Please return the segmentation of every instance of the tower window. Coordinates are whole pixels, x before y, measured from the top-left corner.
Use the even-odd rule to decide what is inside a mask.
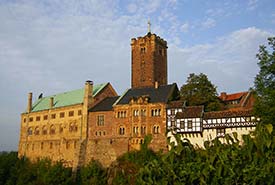
[[[141,47],[140,50],[141,53],[145,53],[146,51],[145,47]]]

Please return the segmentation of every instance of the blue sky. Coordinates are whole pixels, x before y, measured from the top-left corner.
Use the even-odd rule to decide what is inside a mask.
[[[147,22],[149,18],[152,24],[151,31],[168,41],[168,83],[176,82],[179,87],[184,83],[190,73],[205,73],[218,88],[218,92],[225,91],[229,93],[248,90],[253,84],[254,78],[258,71],[256,55],[260,44],[265,44],[267,37],[274,36],[275,20],[275,0],[208,0],[135,0],[131,1],[121,0],[50,0],[19,0],[0,0],[0,86],[1,90],[0,123],[0,150],[17,150],[20,122],[20,113],[26,109],[28,92],[34,92],[34,99],[42,92],[46,95],[82,88],[87,78],[97,83],[110,82],[120,95],[128,87],[130,87],[130,65],[131,61],[130,50],[130,38],[146,35],[147,31]]]

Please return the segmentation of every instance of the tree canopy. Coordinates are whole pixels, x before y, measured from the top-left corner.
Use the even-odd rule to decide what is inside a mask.
[[[268,38],[268,47],[261,45],[259,49],[259,53],[256,55],[259,61],[257,65],[261,68],[258,74],[255,79],[255,90],[257,95],[257,99],[255,107],[255,111],[257,115],[261,118],[261,122],[265,124],[271,124],[275,125],[275,37],[270,37],[272,38]]]
[[[181,87],[180,91],[181,97],[182,100],[186,101],[187,105],[204,105],[206,111],[212,111],[219,110],[223,107],[219,100],[217,96],[217,93],[216,86],[211,83],[211,82],[205,74],[201,73],[198,75],[191,73],[188,78],[185,84]]]

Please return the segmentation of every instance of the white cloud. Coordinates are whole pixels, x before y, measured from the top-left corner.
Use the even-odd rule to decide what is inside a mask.
[[[208,18],[203,22],[201,23],[203,24],[201,24],[203,28],[208,29],[216,26],[216,21],[212,18]]]
[[[259,0],[248,0],[248,10],[253,10],[257,8]]]
[[[127,8],[129,13],[135,13],[137,10],[137,5],[133,3],[132,3],[128,5]]]
[[[259,45],[265,43],[267,37],[271,35],[270,33],[253,27],[243,29],[233,32],[228,35],[218,39],[212,44],[198,45],[188,48],[170,47],[169,54],[169,77],[172,82],[176,81],[180,87],[186,81],[188,74],[193,72],[198,73],[202,72],[208,75],[208,76],[213,83],[218,86],[219,91],[235,92],[239,91],[246,90],[253,85],[254,78],[258,71],[256,55]]]
[[[185,22],[187,23],[182,24],[180,28],[181,31],[185,33],[187,33],[189,30],[189,23]]]

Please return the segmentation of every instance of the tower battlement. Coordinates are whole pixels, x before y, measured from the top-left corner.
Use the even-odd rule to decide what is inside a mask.
[[[148,34],[142,37],[132,38],[131,41],[131,45],[134,45],[140,43],[144,43],[149,40],[152,41],[157,42],[157,43],[162,45],[166,47],[167,49],[167,41],[166,41],[159,36],[155,34],[148,33]]]

